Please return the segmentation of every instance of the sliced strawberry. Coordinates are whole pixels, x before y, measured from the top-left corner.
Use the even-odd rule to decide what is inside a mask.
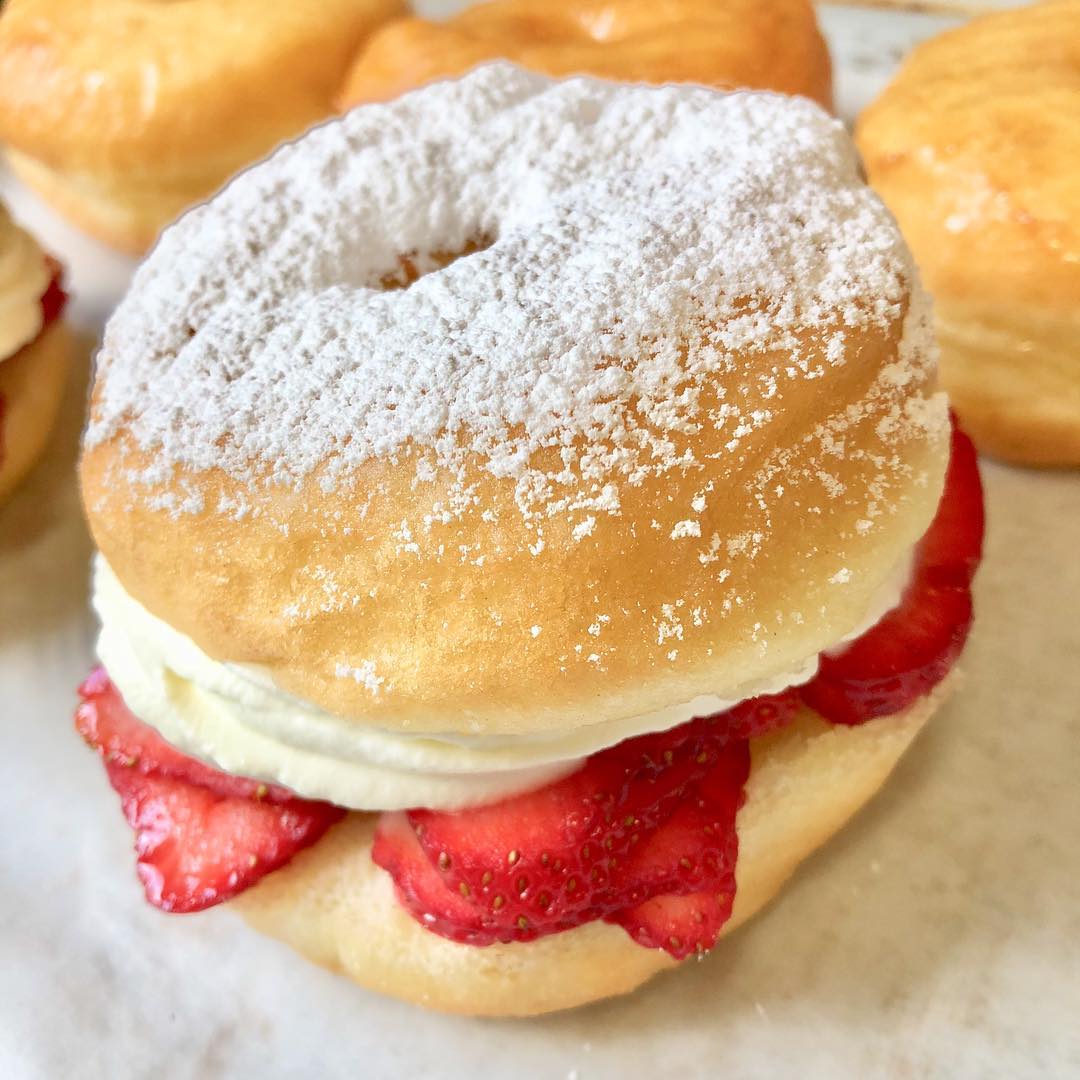
[[[973,618],[970,583],[981,557],[984,522],[982,490],[974,450],[968,438],[954,426],[951,455],[942,498],[933,522],[917,547],[913,577],[899,604],[872,628],[838,653],[822,655],[818,675],[800,691],[804,701],[831,722],[850,725],[901,711],[942,681],[963,649]]]
[[[296,799],[294,793],[282,787],[228,774],[184,754],[165,741],[154,729],[138,720],[129,710],[103,668],[97,667],[78,689],[83,701],[76,711],[76,727],[88,744],[99,751],[106,761],[137,769],[143,774],[180,780],[209,789],[219,795],[262,799],[278,803]]]
[[[727,711],[708,718],[709,722],[723,723],[725,737],[731,741],[752,739],[786,726],[793,720],[801,704],[799,692],[794,688],[777,694],[763,695],[743,701]]]
[[[734,900],[734,874],[728,887],[721,885],[718,890],[684,895],[667,894],[655,897],[637,906],[609,916],[607,920],[623,927],[637,943],[648,948],[662,948],[678,961],[694,953],[700,954],[712,948],[731,913]]]
[[[137,871],[149,902],[168,912],[196,912],[233,897],[290,860],[300,850],[314,843],[344,812],[330,804],[293,800],[278,804],[262,803],[249,798],[225,797],[185,781],[146,774],[113,761],[105,763],[110,782],[121,797],[124,815],[136,833]]]
[[[749,742],[739,741],[725,746],[715,763],[670,817],[632,849],[614,875],[619,907],[626,907],[665,893],[686,894],[733,882],[738,845],[735,823],[737,813],[744,801],[744,786],[750,771]]]
[[[743,740],[789,722],[800,704],[795,692],[749,700],[728,711],[694,721],[667,732],[633,738],[592,756],[578,772],[543,789],[458,813],[416,809],[408,814],[423,849],[449,888],[488,913],[503,912],[497,919],[541,927],[580,921],[581,914],[609,904],[621,866],[632,847],[664,823],[675,809],[690,799],[698,784],[724,759],[725,746],[732,740]]]
[[[636,839],[657,827],[686,796],[690,787],[715,763],[723,741],[706,733],[704,722],[697,721],[665,734],[632,739],[591,757],[578,772],[545,788],[496,803],[461,812],[409,811],[409,818],[426,854],[451,889],[507,923],[543,927],[577,921],[609,887],[613,869]]]
[[[626,906],[605,916],[606,920],[623,927],[640,945],[667,950],[676,959],[711,949],[731,912],[736,888],[735,871],[738,853],[737,812],[745,799],[744,786],[750,770],[749,744],[745,741],[732,744],[699,786],[696,796],[682,805],[631,856],[622,872],[627,888],[621,893]]]
[[[103,758],[111,785],[120,795],[125,816],[136,833],[137,868],[149,901],[164,910],[174,912],[198,911],[236,895],[316,841],[345,811],[330,804],[299,799],[286,789],[247,778],[234,777],[185,756],[131,714],[103,669],[97,668],[79,689],[83,700],[76,713],[76,727]]]
[[[403,811],[380,815],[372,851],[373,861],[392,876],[399,901],[417,920],[434,932],[459,943],[485,945],[501,941],[524,940],[537,935],[534,929],[529,935],[527,927],[519,929],[521,936],[515,935],[512,922],[507,930],[501,932],[495,927],[485,925],[482,912],[449,887],[424,852],[411,825]]]
[[[372,858],[392,875],[402,904],[428,928],[456,941],[480,945],[498,941],[526,941],[606,916],[620,923],[620,913],[664,892],[733,892],[737,841],[734,824],[750,762],[747,741],[727,742],[725,713],[665,733],[633,739],[593,756],[578,773],[547,788],[488,807],[456,813],[421,811],[382,816]],[[767,724],[792,711],[788,702],[757,710],[749,706],[732,719],[741,724]],[[689,948],[705,942],[702,929]],[[507,848],[507,836],[514,836],[515,847]]]
[[[953,417],[950,459],[946,475],[942,498],[932,523],[920,542],[917,554],[919,574],[937,584],[970,585],[981,559],[985,524],[985,511],[982,485],[978,470],[976,451],[971,441],[957,426]]]
[[[63,269],[59,261],[50,256],[45,256],[50,275],[50,281],[40,301],[42,310],[43,326],[47,326],[61,315],[69,297],[62,286]]]
[[[973,611],[970,590],[956,585],[938,588],[917,582],[907,592],[901,605],[888,614],[871,630],[835,656],[823,656],[817,677],[801,691],[808,705],[834,724],[856,725],[876,717],[896,714],[933,689],[946,675],[962,651],[972,621]]]

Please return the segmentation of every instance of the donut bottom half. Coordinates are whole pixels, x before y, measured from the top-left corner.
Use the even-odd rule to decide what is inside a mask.
[[[986,303],[964,302],[939,295],[936,304],[936,324],[941,353],[941,377],[963,426],[983,451],[1007,461],[1032,466],[1080,466],[1080,310],[1045,311],[1018,305],[1008,309]]]
[[[482,947],[457,944],[424,929],[396,900],[390,876],[371,861],[371,848],[377,816],[350,814],[321,841],[231,903],[256,928],[289,944],[310,960],[353,979],[364,987],[440,1011],[481,1016],[528,1016],[564,1009],[631,991],[657,973],[678,966],[666,952],[640,947],[618,926],[598,921],[532,942]],[[897,761],[948,693],[948,683],[901,713],[854,727],[831,726],[807,709],[783,731],[755,741],[746,801],[737,818],[740,841],[735,909],[723,932],[733,931],[765,905],[802,860],[834,833],[880,788]]]
[[[69,368],[70,346],[69,331],[60,320],[50,325],[34,340],[13,356],[0,362],[0,500],[6,498],[39,458],[47,445],[61,402]]]

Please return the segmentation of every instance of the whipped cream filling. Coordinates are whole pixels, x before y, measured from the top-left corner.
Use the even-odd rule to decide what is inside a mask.
[[[0,362],[9,358],[37,337],[43,326],[41,299],[49,284],[50,273],[42,250],[30,234],[16,225],[2,206],[0,206]]]
[[[125,590],[101,555],[95,560],[93,603],[102,623],[97,653],[132,712],[180,749],[227,772],[281,784],[308,798],[324,800],[355,810],[376,811],[421,807],[453,809],[492,801],[546,784],[574,770],[587,755],[636,735],[670,729],[694,717],[718,712],[757,694],[772,693],[810,681],[818,669],[818,656],[755,686],[741,687],[737,699],[706,695],[645,714],[547,736],[418,735],[378,729],[329,713],[275,687],[267,671],[257,666],[216,661],[205,654],[195,642],[149,612]],[[832,648],[862,634],[897,604],[910,577],[911,559],[900,563],[873,596],[864,620]]]

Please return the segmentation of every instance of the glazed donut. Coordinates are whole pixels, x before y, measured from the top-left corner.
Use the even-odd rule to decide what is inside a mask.
[[[60,319],[65,300],[60,284],[60,266],[46,256],[30,235],[14,223],[5,207],[0,203],[0,501],[7,496],[44,451],[58,411],[66,379],[70,348],[68,331]]]
[[[139,254],[153,243],[161,228],[191,205],[207,197],[232,174],[332,112],[331,101],[352,56],[379,22],[404,10],[403,0],[327,0],[316,5],[268,4],[256,1],[155,3],[150,0],[8,0],[0,17],[0,141],[7,144],[12,170],[80,227],[121,250]]]
[[[100,554],[94,581],[102,671],[84,685],[79,730],[101,754],[136,832],[153,806],[157,840],[140,839],[140,871],[152,903],[177,912],[236,897],[249,918],[318,960],[388,992],[456,1011],[527,1014],[626,990],[716,936],[600,923],[598,892],[567,923],[436,926],[451,942],[412,922],[421,875],[467,865],[468,858],[402,864],[438,835],[436,824],[406,830],[417,811],[464,829],[478,815],[511,833],[522,805],[549,808],[607,768],[626,798],[667,800],[607,814],[599,828],[651,829],[713,806],[700,863],[713,931],[747,918],[805,856],[871,795],[941,697],[933,693],[964,643],[981,516],[973,456],[951,450],[925,299],[893,220],[864,185],[844,129],[808,100],[779,95],[548,79],[501,62],[334,120],[281,150],[166,231],[105,330],[80,469],[85,507]],[[242,865],[200,854],[195,875],[178,872],[179,839],[159,858],[162,801],[210,800],[234,802],[254,840]],[[939,530],[944,483],[965,511]],[[602,910],[618,922],[633,882]],[[864,727],[825,731],[811,708],[835,722]],[[650,877],[661,910],[671,897]],[[449,899],[474,895],[463,879]],[[598,788],[584,805],[609,805]]]
[[[831,108],[831,68],[829,55],[809,0],[576,0],[555,5],[543,0],[497,0],[471,6],[445,22],[410,17],[390,22],[371,38],[351,67],[338,100],[342,109],[363,102],[387,100],[409,89],[440,79],[457,76],[483,62],[504,57],[534,71],[554,76],[585,74],[607,79],[653,83],[689,82],[722,87],[749,87],[805,95]]]
[[[917,47],[886,91],[859,118],[857,137],[870,180],[897,217],[934,298],[943,380],[963,421],[982,449],[1007,460],[1030,465],[1080,465],[1080,88],[1076,74],[1080,60],[1080,1],[1053,0],[983,17]]]

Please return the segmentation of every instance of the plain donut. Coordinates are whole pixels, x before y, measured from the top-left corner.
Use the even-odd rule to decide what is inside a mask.
[[[943,382],[966,429],[984,451],[1021,464],[1080,466],[1080,80],[1080,2],[1054,0],[985,16],[918,46],[891,84],[858,120],[857,138],[871,182],[896,215],[934,298]]]
[[[446,21],[404,18],[387,23],[366,43],[349,71],[338,101],[343,109],[362,102],[385,100],[435,80],[459,76],[480,63],[502,58],[550,76],[584,74],[621,81],[654,83],[685,82],[728,88],[767,89],[808,96],[829,109],[832,103],[830,58],[809,0],[575,0],[554,5],[546,0],[497,0],[469,7]]]
[[[217,189],[232,174],[332,112],[332,100],[348,64],[364,39],[382,20],[403,11],[402,0],[321,0],[316,4],[268,4],[258,0],[170,3],[123,0],[9,0],[0,19],[0,142],[7,143],[12,170],[80,227],[119,249],[139,254],[151,245],[164,225]]]

